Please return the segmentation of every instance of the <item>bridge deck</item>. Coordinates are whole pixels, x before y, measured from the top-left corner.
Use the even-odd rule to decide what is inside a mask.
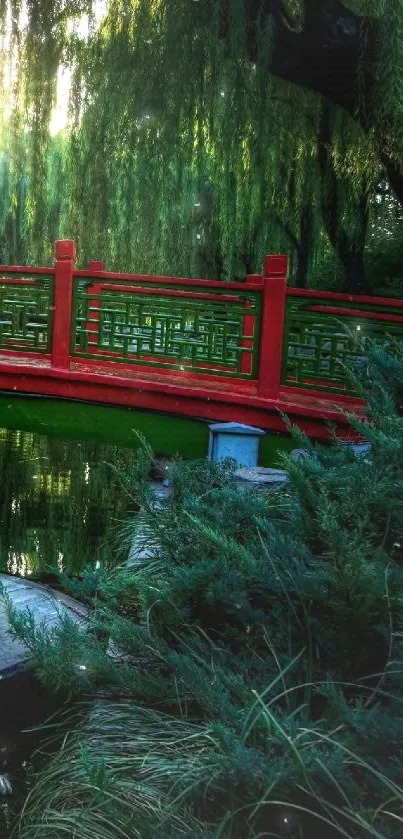
[[[259,396],[257,381],[234,379],[225,376],[193,375],[187,371],[126,365],[118,369],[111,363],[81,362],[71,358],[69,369],[64,370],[53,367],[49,358],[34,356],[10,354],[2,352],[0,356],[0,390],[68,398],[146,409],[215,421],[235,420],[269,429],[284,429],[279,411],[301,420],[305,431],[310,432],[309,420],[314,421],[320,436],[324,436],[324,421],[329,420],[346,425],[343,409],[359,410],[360,402],[356,398],[338,393],[327,393],[287,386],[281,388],[277,400]]]
[[[20,611],[29,608],[34,613],[37,624],[43,622],[50,627],[56,625],[62,613],[68,613],[74,620],[85,623],[86,612],[82,606],[70,598],[45,587],[21,578],[0,574],[0,583],[4,590],[9,596],[15,608]],[[20,642],[11,638],[8,631],[9,627],[4,603],[0,601],[0,679],[10,676],[29,667],[30,661],[30,653],[26,646]]]

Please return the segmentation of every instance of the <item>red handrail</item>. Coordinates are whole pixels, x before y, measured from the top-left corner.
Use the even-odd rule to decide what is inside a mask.
[[[58,240],[55,247],[55,267],[0,266],[0,285],[2,272],[9,274],[2,282],[30,284],[30,277],[41,275],[54,277],[54,290],[51,344],[51,366],[56,370],[69,370],[73,361],[72,348],[74,281],[79,278],[92,280],[91,291],[104,289],[170,297],[185,297],[194,295],[199,300],[214,301],[237,302],[236,291],[244,296],[244,310],[241,348],[246,351],[241,353],[240,370],[245,379],[252,372],[252,350],[257,339],[257,329],[260,329],[258,374],[253,383],[260,398],[275,400],[280,396],[287,300],[306,298],[310,311],[333,316],[350,315],[364,320],[403,322],[403,300],[355,295],[337,292],[287,288],[288,258],[284,255],[265,256],[263,274],[248,275],[242,282],[224,282],[217,280],[105,271],[102,261],[90,261],[86,270],[78,270],[75,266],[75,243],[71,240]],[[251,309],[245,293],[249,291],[261,295],[261,316]],[[223,382],[213,369],[208,375],[210,381]],[[89,324],[89,332],[94,332],[89,341],[92,346],[96,340],[93,324]],[[118,359],[111,361],[117,370],[119,364],[123,371],[124,363]],[[349,310],[336,304],[349,303],[356,307]],[[93,299],[92,310],[100,305],[98,299]],[[25,351],[22,347],[14,353],[20,355]],[[26,280],[13,275],[28,275]],[[5,354],[13,351],[3,347]],[[387,312],[387,308],[393,308],[396,312]],[[240,390],[245,382],[239,381]],[[290,388],[299,388],[297,383]],[[194,377],[202,377],[201,372]]]

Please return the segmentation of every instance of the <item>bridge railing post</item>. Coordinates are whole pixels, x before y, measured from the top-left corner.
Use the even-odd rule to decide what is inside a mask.
[[[263,285],[263,292],[258,382],[258,394],[263,397],[277,399],[280,391],[285,321],[285,309],[288,266],[288,259],[286,255],[269,255],[264,258]]]
[[[70,361],[71,326],[73,298],[73,277],[75,261],[75,244],[73,240],[58,240],[55,244],[55,275],[53,313],[53,325],[52,338],[51,361],[52,366],[61,369],[69,369]]]
[[[91,287],[91,298],[90,302],[91,314],[91,320],[87,323],[88,345],[89,343],[88,349],[91,351],[94,346],[96,351],[99,335],[99,317],[101,305],[100,297],[101,287],[101,283],[94,281]],[[101,272],[104,270],[104,262],[92,260],[88,262],[88,271]]]

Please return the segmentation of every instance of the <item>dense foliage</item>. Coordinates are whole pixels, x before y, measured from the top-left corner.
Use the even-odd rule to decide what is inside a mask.
[[[90,571],[73,590],[89,604],[92,632],[83,633],[65,621],[54,639],[28,616],[11,615],[15,632],[23,636],[35,653],[39,675],[47,684],[80,698],[94,698],[78,731],[70,736],[60,753],[40,777],[20,825],[22,839],[52,839],[79,834],[84,839],[183,837],[190,839],[256,839],[267,836],[399,839],[403,816],[403,756],[400,733],[403,696],[402,644],[403,362],[399,356],[377,350],[369,361],[368,425],[353,419],[372,447],[358,455],[337,441],[325,448],[297,437],[309,451],[305,459],[288,459],[289,485],[271,493],[243,490],[235,485],[231,464],[173,463],[171,497],[157,507],[145,479],[150,465],[147,453],[125,485],[141,502],[141,511],[121,536],[122,559],[135,532],[154,549],[131,569]]]
[[[350,0],[347,11],[337,0],[266,0],[261,2],[194,0],[56,0],[4,0],[0,7],[2,27],[0,142],[0,262],[49,262],[55,237],[76,237],[82,264],[89,258],[104,259],[111,268],[226,278],[260,270],[264,253],[283,251],[292,253],[292,283],[400,292],[402,243],[401,204],[396,196],[403,151],[401,123],[402,101],[403,8],[400,0]],[[356,92],[356,109],[340,108],[333,99],[304,84],[304,71],[318,60],[320,78],[328,78],[320,68],[349,27],[360,39],[357,67],[336,73],[335,88],[341,90],[350,71],[349,89]],[[309,42],[305,60],[298,39],[310,25],[329,49],[315,58],[315,42]],[[275,62],[279,44],[291,67],[301,54],[302,68],[291,83]],[[70,100],[68,122],[56,121],[68,96]],[[369,63],[367,40],[376,43],[376,55]],[[371,16],[370,38],[365,17],[361,25],[358,15]],[[369,87],[368,64],[377,69]],[[379,255],[387,259],[379,277]],[[289,29],[289,45],[282,43]]]

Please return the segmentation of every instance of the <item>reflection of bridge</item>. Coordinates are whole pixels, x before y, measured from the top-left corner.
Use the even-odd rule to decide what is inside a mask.
[[[266,256],[263,274],[248,276],[245,282],[225,282],[104,272],[102,263],[92,262],[85,271],[75,269],[73,241],[57,241],[54,268],[0,267],[0,391],[122,407],[149,412],[143,430],[153,426],[156,413],[202,421],[237,421],[274,431],[285,430],[279,411],[285,412],[309,434],[320,438],[327,435],[325,420],[333,420],[345,434],[348,427],[340,409],[359,405],[346,380],[345,362],[364,360],[366,338],[403,333],[403,301],[286,288],[287,259],[283,256]],[[186,437],[190,423],[182,428]],[[165,435],[171,426],[165,422]]]

